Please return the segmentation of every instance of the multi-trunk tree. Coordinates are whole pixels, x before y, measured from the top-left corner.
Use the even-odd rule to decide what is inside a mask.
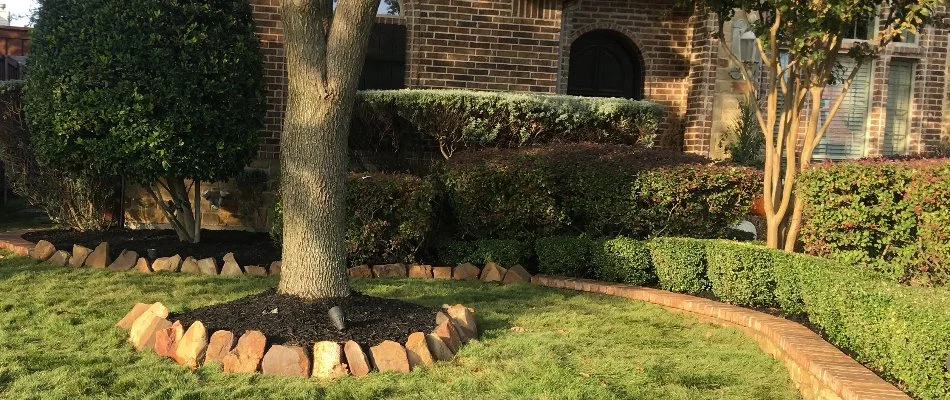
[[[246,1],[198,0],[41,0],[31,38],[30,70],[25,90],[25,110],[33,142],[41,161],[66,171],[86,173],[142,185],[149,192],[183,241],[200,241],[199,181],[222,180],[239,172],[256,153],[264,115],[263,68],[249,5]],[[194,196],[190,196],[187,180],[192,181]]]
[[[281,139],[281,189],[283,218],[282,271],[278,292],[309,299],[346,296],[350,294],[346,271],[345,226],[345,181],[347,174],[347,140],[351,115],[368,42],[380,0],[282,0],[281,9],[288,77],[287,102]]]
[[[718,37],[724,50],[739,68],[743,78],[748,83],[750,100],[761,107],[756,108],[756,118],[765,140],[764,201],[767,223],[767,246],[794,251],[801,224],[803,200],[796,196],[796,177],[812,160],[815,149],[829,128],[860,68],[874,58],[890,43],[909,34],[917,34],[941,4],[939,0],[706,0],[704,5],[720,17]],[[761,60],[761,66],[754,63],[744,63],[727,44],[722,25],[737,16],[737,11],[748,19]],[[870,26],[867,40],[845,41],[849,33],[858,25]],[[826,88],[832,84],[841,85],[842,90],[823,107]],[[842,56],[855,60],[849,67],[843,67]]]

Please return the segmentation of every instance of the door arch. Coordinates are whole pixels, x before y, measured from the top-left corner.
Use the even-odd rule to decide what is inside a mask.
[[[636,46],[619,32],[604,29],[591,31],[582,35],[571,44],[567,94],[596,97],[619,97],[639,100],[643,98],[644,73],[640,51]]]

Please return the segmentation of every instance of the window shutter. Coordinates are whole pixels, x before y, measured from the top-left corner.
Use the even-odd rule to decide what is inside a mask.
[[[907,144],[908,136],[910,103],[913,77],[914,63],[909,60],[894,59],[889,65],[888,80],[888,90],[883,148],[883,155],[902,155],[907,154]]]
[[[816,148],[814,154],[814,159],[840,159],[859,158],[865,156],[865,145],[867,134],[867,121],[870,96],[871,72],[871,62],[865,62],[860,68],[840,107],[834,117],[828,129]],[[824,123],[831,108],[843,89],[843,83],[826,86],[822,100],[822,123]],[[850,74],[855,65],[855,60],[841,56],[838,61],[844,68],[845,74]]]

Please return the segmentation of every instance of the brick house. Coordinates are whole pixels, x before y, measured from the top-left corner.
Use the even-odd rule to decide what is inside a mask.
[[[715,17],[675,8],[673,0],[402,0],[398,15],[386,15],[386,6],[381,7],[364,72],[362,88],[452,88],[625,97],[649,100],[667,106],[668,116],[662,127],[661,144],[716,158],[724,156],[719,138],[731,124],[746,85],[735,77],[735,68],[719,47]],[[817,157],[838,158],[920,153],[950,136],[943,124],[950,30],[930,27],[904,41],[889,45],[880,59],[863,67],[827,138],[820,144]],[[265,55],[269,107],[266,130],[259,154],[260,160],[274,160],[278,154],[286,72],[283,65],[278,0],[251,0]],[[743,20],[725,25],[735,47],[743,44]],[[876,20],[855,28],[848,41],[861,40],[875,29]],[[837,90],[833,86],[827,91],[829,99]]]
[[[725,156],[720,137],[732,125],[739,101],[749,89],[737,76],[735,68],[720,48],[715,17],[675,8],[672,0],[402,0],[397,14],[388,13],[384,2],[374,30],[360,86],[364,89],[427,88],[450,88],[625,97],[652,101],[666,106],[669,114],[661,127],[661,145],[716,158]],[[944,118],[947,99],[946,74],[950,66],[948,29],[929,27],[899,43],[890,45],[879,59],[863,67],[831,130],[816,152],[816,158],[853,158],[879,155],[920,153],[950,137]],[[251,166],[266,170],[272,176],[276,172],[285,96],[286,78],[278,0],[251,0],[265,63],[268,110],[258,158]],[[205,226],[229,226],[246,225],[233,198],[214,210],[203,204]],[[147,199],[132,192],[125,202],[129,221],[148,224],[161,222],[162,217]],[[732,42],[725,45],[741,49],[748,41],[741,18],[724,26]],[[877,20],[856,28],[848,41],[863,40]],[[747,61],[755,62],[754,52],[739,51]],[[829,97],[839,89],[831,87]]]

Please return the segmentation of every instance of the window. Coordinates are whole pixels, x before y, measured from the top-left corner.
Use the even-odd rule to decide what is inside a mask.
[[[377,14],[380,15],[387,15],[396,16],[401,15],[401,9],[400,0],[382,0],[380,3]]]
[[[873,16],[867,19],[859,20],[854,21],[852,25],[844,30],[844,39],[861,40],[871,40],[876,32],[876,17]]]
[[[864,62],[860,68],[839,109],[832,119],[828,128],[815,150],[814,159],[838,159],[859,158],[864,156],[867,128],[866,124],[869,110],[871,75],[871,62]],[[820,123],[824,123],[831,108],[843,90],[843,83],[826,86],[822,99],[822,117]],[[855,65],[855,61],[842,55],[838,60],[846,74],[850,74]]]
[[[367,49],[367,53],[358,88],[362,90],[369,89],[400,89],[405,87],[404,79],[406,66],[406,27],[401,25],[377,23],[373,26]]]
[[[909,119],[914,66],[913,61],[896,59],[890,62],[888,74],[888,89],[883,147],[883,155],[902,155],[907,154],[907,146],[909,126]]]

